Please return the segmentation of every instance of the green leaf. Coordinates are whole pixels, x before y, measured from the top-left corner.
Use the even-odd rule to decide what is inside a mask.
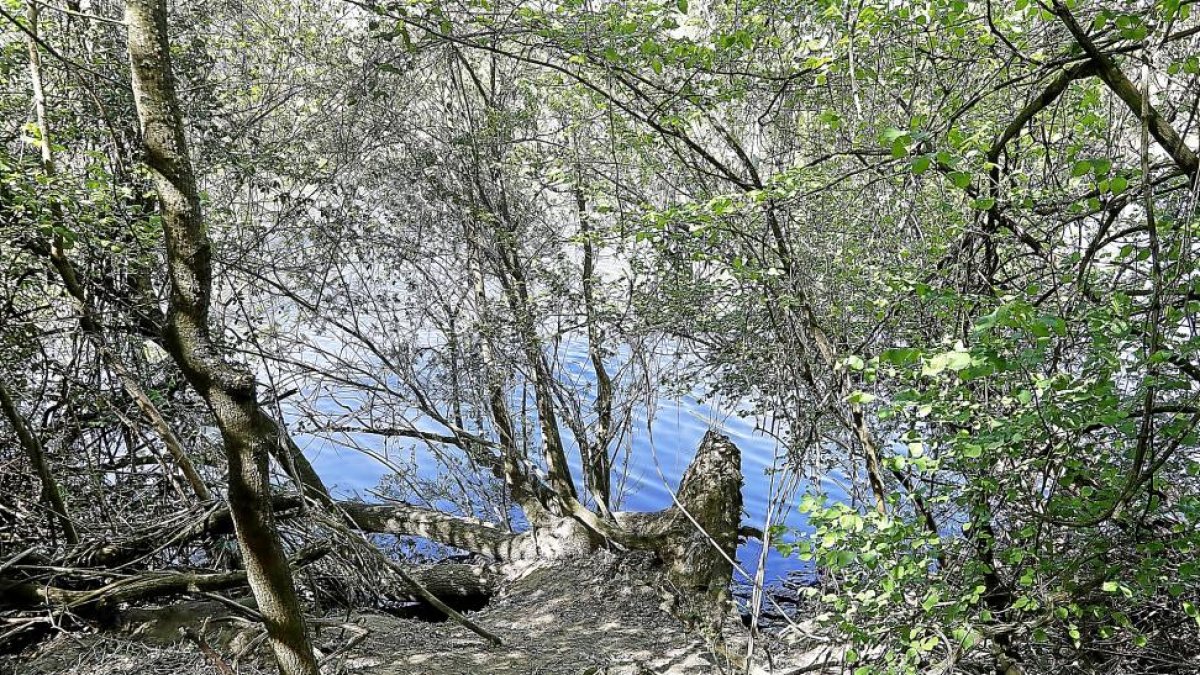
[[[931,157],[923,155],[918,157],[913,160],[910,166],[912,171],[916,175],[921,175],[928,171],[932,162]]]
[[[913,348],[891,348],[883,351],[880,355],[880,361],[886,363],[899,366],[906,366],[914,363],[921,357],[921,350]]]
[[[689,8],[688,0],[677,0],[677,7],[680,13],[688,14]]]
[[[949,172],[948,177],[955,186],[961,189],[965,189],[971,184],[971,174],[960,171]]]
[[[825,110],[819,115],[818,119],[823,123],[828,125],[833,129],[837,129],[841,128],[843,121],[841,117],[835,111]]]
[[[854,391],[849,397],[849,402],[853,404],[858,404],[860,405],[869,403],[876,399],[876,396],[866,392],[860,391]]]
[[[922,603],[922,608],[927,612],[933,609],[937,605],[940,600],[940,595],[937,590],[932,590]]]
[[[927,361],[923,370],[923,375],[936,375],[947,369],[956,372],[963,370],[971,365],[972,358],[969,352],[956,350],[939,354],[934,356]]]

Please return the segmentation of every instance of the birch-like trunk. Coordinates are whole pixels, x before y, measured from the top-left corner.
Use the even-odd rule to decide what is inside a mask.
[[[166,335],[167,348],[192,386],[203,397],[221,429],[229,468],[228,500],[249,583],[265,621],[270,643],[280,669],[286,675],[316,675],[319,671],[307,634],[291,571],[281,543],[271,505],[269,487],[269,456],[274,449],[287,451],[288,441],[282,429],[262,410],[257,398],[255,378],[248,370],[227,364],[209,330],[209,310],[211,295],[211,249],[186,142],[171,64],[165,0],[128,0],[125,13],[133,87],[143,138],[143,151],[160,199],[171,288]]]

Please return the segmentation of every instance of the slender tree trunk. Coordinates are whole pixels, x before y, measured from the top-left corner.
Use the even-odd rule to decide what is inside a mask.
[[[197,497],[204,501],[211,499],[210,493],[184,451],[182,445],[158,410],[137,382],[104,342],[101,327],[90,310],[85,293],[72,264],[66,255],[60,236],[56,235],[46,252],[69,293],[80,306],[80,324],[85,334],[89,335],[107,364],[116,372],[123,386],[155,429],[187,479]],[[26,38],[30,69],[30,77],[36,119],[39,130],[38,142],[43,172],[48,178],[57,174],[51,133],[45,103],[45,91],[39,46],[32,36],[39,34],[39,8],[35,1],[28,4],[27,15],[31,35]],[[63,221],[61,210],[55,201],[50,206],[56,220]]]
[[[611,491],[610,480],[612,463],[608,447],[614,434],[613,423],[613,410],[614,388],[603,359],[603,349],[604,335],[597,322],[595,303],[595,257],[592,226],[582,185],[575,185],[575,196],[583,242],[582,282],[585,316],[587,327],[589,356],[596,377],[597,387],[595,406],[597,413],[597,428],[594,443],[588,443],[587,438],[579,439],[581,449],[587,446],[588,450],[583,459],[584,469],[587,486],[602,513],[610,510]],[[582,181],[582,173],[577,171],[578,179]]]
[[[271,505],[269,486],[269,456],[273,448],[288,451],[284,432],[259,406],[253,374],[224,361],[208,326],[211,294],[211,246],[201,212],[199,197],[187,147],[170,59],[165,0],[128,0],[125,14],[134,93],[142,131],[145,157],[160,198],[171,288],[166,335],[168,349],[193,387],[205,399],[221,430],[229,467],[228,499],[249,582],[265,621],[270,643],[281,671],[286,675],[316,675],[319,671],[307,634],[291,571],[280,540]]]
[[[40,482],[42,502],[52,514],[52,518],[60,523],[67,543],[73,546],[79,543],[78,534],[69,516],[58,485],[49,467],[42,444],[16,408],[16,404],[4,382],[0,379],[0,407],[14,429],[21,445],[29,459]]]
[[[27,17],[30,33],[26,39],[29,61],[31,85],[33,92],[33,106],[39,133],[39,148],[43,170],[49,176],[55,173],[49,127],[46,113],[45,96],[39,46],[33,36],[37,36],[39,32],[39,10],[36,2],[30,1],[27,10]]]
[[[568,467],[565,449],[558,423],[558,417],[554,402],[552,375],[537,332],[527,281],[515,238],[517,233],[509,226],[494,236],[500,263],[500,280],[515,320],[522,349],[531,370],[538,421],[543,437],[543,455],[546,462],[547,481],[563,500],[577,500],[577,492]],[[501,221],[508,222],[505,216],[501,215]]]
[[[9,392],[0,381],[0,404],[14,429],[40,480],[42,500],[45,505],[61,523],[68,545],[78,544],[78,537],[73,524],[70,520],[58,486],[46,461],[42,445],[21,416]],[[43,173],[48,177],[55,174],[45,102],[45,94],[39,49],[34,36],[38,35],[39,13],[37,5],[30,1],[27,10],[30,34],[26,39],[29,60],[30,80],[33,93],[33,107],[39,135],[38,143]]]
[[[500,440],[503,477],[510,494],[525,513],[530,522],[536,525],[547,521],[549,517],[545,507],[528,484],[525,465],[527,459],[517,447],[514,428],[504,392],[503,377],[492,349],[491,336],[484,333],[479,341],[484,368],[490,414]],[[486,332],[488,299],[482,265],[482,250],[478,239],[479,233],[470,227],[467,234],[469,248],[468,261],[476,304]]]

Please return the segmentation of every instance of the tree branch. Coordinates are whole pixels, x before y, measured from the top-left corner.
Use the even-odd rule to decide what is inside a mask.
[[[1137,88],[1113,61],[1111,57],[1100,50],[1079,24],[1062,0],[1053,0],[1053,10],[1098,69],[1098,74],[1105,83],[1128,107],[1137,117],[1142,117],[1144,109],[1150,133],[1167,152],[1179,168],[1195,180],[1200,163],[1195,152],[1190,149],[1175,130],[1148,101],[1144,101]]]

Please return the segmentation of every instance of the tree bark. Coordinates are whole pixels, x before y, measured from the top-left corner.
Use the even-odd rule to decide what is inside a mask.
[[[736,553],[742,505],[742,475],[740,467],[740,451],[728,438],[710,430],[702,441],[692,462],[685,473],[676,495],[675,505],[664,514],[669,526],[661,555],[669,566],[670,577],[681,588],[692,590],[711,600],[725,600],[733,571],[733,560]]]
[[[501,475],[512,498],[522,509],[531,524],[536,525],[548,521],[549,515],[543,499],[530,483],[530,478],[536,478],[526,467],[528,459],[517,445],[513,425],[504,391],[504,376],[499,369],[492,347],[490,329],[486,324],[488,317],[488,297],[483,270],[481,234],[469,225],[466,234],[469,247],[468,263],[477,309],[485,326],[485,334],[481,336],[480,347],[485,373],[489,412],[498,435],[501,449]]]
[[[1075,40],[1096,66],[1100,78],[1126,105],[1132,113],[1144,119],[1150,133],[1180,169],[1195,181],[1200,167],[1200,160],[1165,118],[1143,96],[1109,55],[1100,50],[1079,24],[1065,3],[1060,0],[1053,0],[1054,12],[1069,30]]]
[[[78,544],[79,538],[73,523],[69,516],[57,482],[49,467],[42,444],[16,408],[16,404],[4,383],[0,379],[0,405],[14,430],[22,447],[29,459],[40,482],[42,500],[46,508],[50,511],[52,520],[57,520],[62,528],[66,542],[72,546]]]
[[[568,467],[565,449],[558,423],[558,416],[554,401],[552,375],[536,328],[526,277],[517,247],[512,240],[516,235],[511,230],[500,233],[495,237],[501,264],[499,277],[515,321],[521,346],[531,370],[538,424],[542,432],[543,456],[546,463],[547,482],[562,500],[577,500],[577,492]]]
[[[201,212],[199,197],[187,147],[170,59],[165,0],[128,0],[125,13],[133,88],[143,136],[145,159],[155,183],[161,206],[171,288],[165,340],[170,354],[213,413],[223,438],[229,469],[228,500],[249,583],[265,621],[269,641],[281,671],[286,675],[317,675],[319,671],[308,637],[293,579],[274,520],[269,493],[269,455],[274,448],[287,448],[283,432],[262,410],[257,399],[255,379],[249,371],[224,361],[208,327],[211,290],[211,245]]]
[[[597,415],[595,441],[590,443],[586,437],[578,439],[581,450],[586,484],[601,511],[606,513],[610,510],[611,488],[610,482],[612,462],[608,447],[614,435],[613,420],[614,386],[604,363],[603,350],[604,335],[598,324],[595,293],[595,245],[593,241],[593,232],[582,185],[577,184],[574,189],[583,247],[582,274],[582,287],[588,339],[588,354],[593,367],[597,386],[595,407]],[[577,180],[582,182],[582,172],[577,170]]]
[[[359,529],[365,532],[392,534],[421,537],[467,551],[489,555],[499,560],[506,559],[512,542],[517,536],[487,522],[473,518],[454,516],[437,511],[403,504],[372,504],[349,502],[339,502],[337,508]]]

